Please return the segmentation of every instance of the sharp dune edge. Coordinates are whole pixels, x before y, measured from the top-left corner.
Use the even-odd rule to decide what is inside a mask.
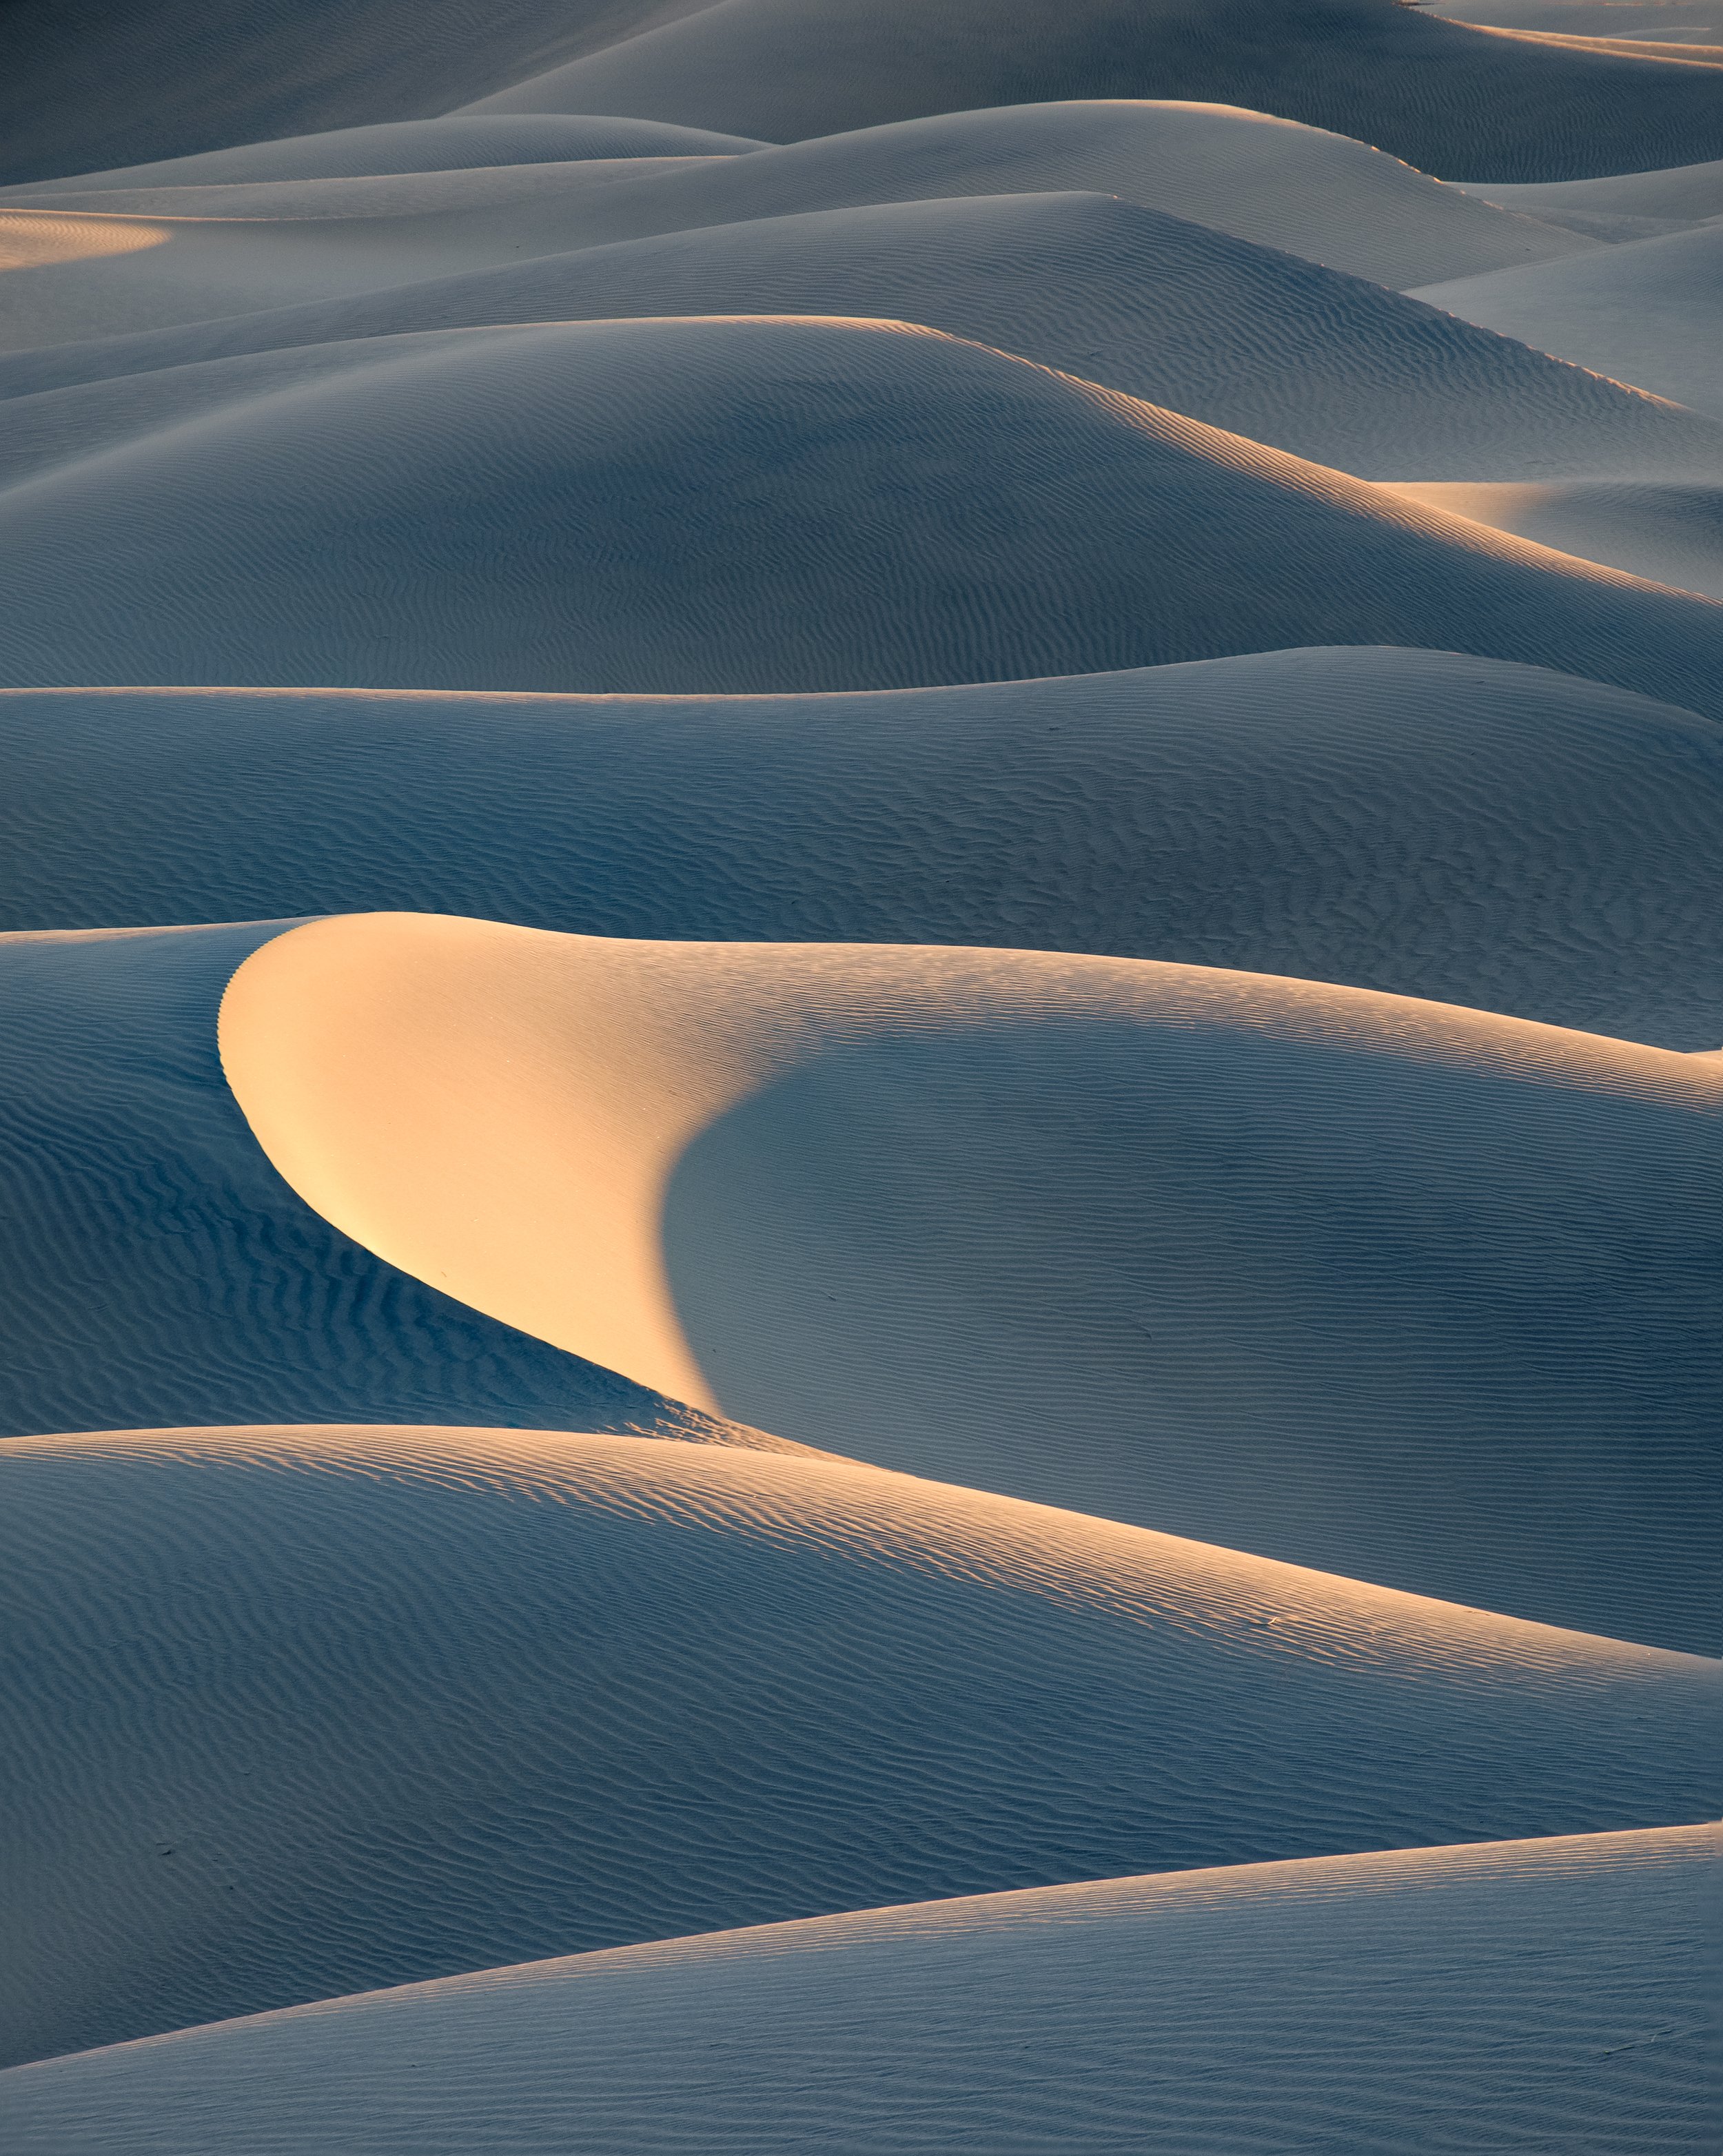
[[[1720,2141],[1723,1576],[1723,400],[1714,294],[1723,206],[1723,48],[1698,0],[1342,0],[1319,9],[1191,0],[13,0],[0,106],[0,2142],[27,2156],[479,2156],[488,2149],[1126,2156],[1712,2156]]]

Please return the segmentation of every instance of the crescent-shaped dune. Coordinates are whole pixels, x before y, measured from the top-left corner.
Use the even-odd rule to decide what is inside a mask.
[[[223,1081],[215,1050],[218,1003],[234,967],[280,925],[265,921],[204,930],[0,937],[0,1185],[7,1192],[0,1254],[6,1353],[0,1360],[0,1430],[7,1434],[170,1423],[388,1420],[633,1429],[769,1445],[783,1441],[722,1426],[451,1301],[359,1250],[295,1198],[263,1158]]]
[[[1443,654],[1342,646],[1119,674],[847,696],[664,700],[345,691],[28,690],[0,693],[0,927],[237,921],[383,908],[460,913],[616,937],[990,944],[1148,957],[1368,987],[1697,1051],[1723,1038],[1723,734],[1714,722],[1565,675]]]
[[[1708,2156],[1715,2146],[1714,1936],[1719,1850],[1715,1830],[1688,1829],[1260,1866],[892,1909],[542,1964],[322,2005],[15,2070],[0,2076],[0,2117],[19,2156],[381,2156],[408,2146],[427,2155],[681,2149],[782,2156],[816,2146],[851,2155],[934,2156],[956,2145],[1114,2156],[1149,2145],[1166,2156],[1282,2156],[1288,2148],[1510,2156],[1593,2147],[1615,2156]]]
[[[14,354],[0,368],[6,406],[0,480],[218,403],[292,374],[291,362],[209,373],[206,363],[343,341],[498,325],[648,316],[818,315],[910,321],[1021,356],[1360,477],[1497,483],[1608,476],[1686,482],[1706,470],[1723,477],[1723,424],[1679,409],[1359,279],[1108,196],[1067,192],[971,197],[757,219],[558,254],[362,295]]]
[[[416,914],[330,919],[276,937],[239,967],[220,1011],[223,1066],[258,1142],[295,1191],[366,1249],[467,1303],[669,1394],[820,1448],[1586,1630],[1701,1650],[1715,1637],[1715,1250],[1723,1062],[1361,991],[1115,959],[889,947],[614,942]]]
[[[329,371],[54,469],[0,496],[0,562],[15,608],[0,646],[0,679],[11,685],[157,682],[721,691],[873,688],[1103,670],[1320,642],[1422,645],[1556,666],[1711,714],[1723,711],[1723,609],[1408,503],[1381,489],[998,352],[907,326],[820,320],[677,319],[532,327],[372,341],[335,346]]]
[[[1723,1672],[1716,1664],[1523,1624],[870,1468],[650,1441],[498,1431],[283,1430],[21,1439],[0,1448],[8,1640],[30,1673],[11,1717],[3,1781],[13,1906],[0,2005],[7,2063],[273,2006],[539,1955],[896,1901],[1219,1862],[1705,1819],[1718,1804]]]

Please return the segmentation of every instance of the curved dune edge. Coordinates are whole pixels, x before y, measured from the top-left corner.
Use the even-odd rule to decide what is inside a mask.
[[[724,1411],[683,1331],[659,1242],[666,1194],[678,1160],[697,1137],[751,1096],[820,1051],[874,1031],[967,1027],[999,1019],[1154,1016],[1179,1026],[1216,1022],[1275,1037],[1349,1043],[1392,1055],[1710,1110],[1723,1101],[1723,1082],[1710,1063],[1659,1050],[1368,991],[1133,961],[900,947],[646,944],[567,937],[445,916],[377,914],[317,921],[270,941],[241,965],[224,993],[219,1025],[223,1068],[255,1135],[286,1182],[317,1211],[387,1261],[509,1323],[714,1413]]]
[[[1714,1804],[1723,1671],[1715,1662],[1540,1626],[856,1464],[573,1432],[319,1427],[121,1432],[1,1444],[0,1599],[20,1665],[0,1779],[13,1882],[0,1990],[0,2061],[37,2058],[294,2002],[513,1960],[907,1900],[1185,1866],[1703,1819]]]
[[[979,2144],[1113,2153],[1150,2131],[1167,2156],[1283,2150],[1289,2129],[1312,2147],[1389,2148],[1427,2144],[1432,2116],[1456,2122],[1465,2143],[1502,2121],[1491,2147],[1607,2150],[1610,2156],[1705,2156],[1712,2115],[1709,1929],[1719,1873],[1715,1832],[1696,1828],[1306,1861],[899,1907],[476,1974],[128,2044],[0,2074],[0,2115],[20,2156],[251,2150],[260,2156],[418,2151],[708,2150],[784,2156],[817,2143],[925,2156],[949,2148],[955,2119]]]

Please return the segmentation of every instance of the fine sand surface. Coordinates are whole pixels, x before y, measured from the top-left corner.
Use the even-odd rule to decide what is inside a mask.
[[[1359,990],[1117,959],[890,947],[614,942],[408,913],[332,919],[276,937],[239,966],[221,1005],[223,1067],[259,1143],[306,1203],[385,1261],[496,1317],[683,1400],[820,1448],[1475,1604],[1667,1646],[1715,1648],[1715,1420],[1722,1399],[1710,1235],[1719,1198],[1723,1062]]]
[[[1723,16],[1685,0],[8,0],[0,134],[0,2146],[21,2156],[1715,2156],[1723,1779]]]
[[[1714,220],[1687,230],[1610,246],[1579,262],[1541,265],[1428,285],[1417,294],[1432,305],[1606,375],[1715,416],[1723,416],[1723,221]]]
[[[160,424],[0,493],[0,561],[16,609],[0,640],[0,680],[10,685],[186,683],[731,692],[881,688],[1117,669],[1321,642],[1424,645],[1554,667],[1716,716],[1723,712],[1723,608],[1543,549],[1236,436],[981,346],[902,325],[805,319],[695,318],[563,325],[368,340],[301,352],[297,382],[252,394],[241,384],[195,418]]]
[[[1723,1046],[1723,735],[1716,723],[1567,675],[1439,654],[1343,646],[1043,681],[833,696],[661,699],[418,694],[401,691],[26,690],[0,695],[0,928],[260,920],[378,908],[460,913],[609,937],[1010,946],[1168,960],[1391,991],[1690,1051]],[[217,947],[166,937],[144,952]]]
[[[1094,192],[971,197],[766,218],[578,250],[348,297],[13,354],[0,364],[0,396],[7,397],[0,484],[331,365],[333,356],[277,357],[301,347],[491,325],[659,316],[823,315],[914,321],[1027,358],[1360,477],[1493,483],[1615,476],[1642,482],[1723,475],[1723,423],[1680,410],[1366,281],[1193,222]]]
[[[278,923],[139,933],[0,937],[0,1132],[8,1201],[0,1246],[7,1352],[0,1374],[0,1430],[8,1433],[143,1424],[298,1420],[422,1420],[661,1430],[679,1435],[714,1434],[709,1421],[476,1313],[375,1260],[308,1209],[269,1168],[223,1081],[214,1042],[218,1005],[229,974]]]
[[[10,1850],[30,1886],[11,1912],[0,2016],[6,2064],[269,2007],[564,1951],[974,1890],[1308,1854],[1701,1820],[1716,1805],[1723,1672],[1716,1663],[1556,1631],[873,1469],[648,1440],[491,1431],[284,1430],[14,1440],[3,1449],[8,1634],[30,1671],[3,1770]]]
[[[1289,2148],[1470,2156],[1596,2148],[1616,2156],[1709,2156],[1715,2147],[1715,1830],[1694,1828],[1307,1861],[926,1904],[503,1969],[217,2026],[20,2069],[0,2077],[0,2118],[20,2155],[225,2156],[236,2146],[268,2156],[594,2149],[934,2154],[955,2147],[1118,2156],[1150,2146],[1175,2156],[1280,2156]]]

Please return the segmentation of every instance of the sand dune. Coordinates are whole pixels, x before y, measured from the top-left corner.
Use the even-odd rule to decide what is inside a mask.
[[[1684,480],[1723,469],[1723,424],[1678,410],[1373,285],[1194,223],[1103,196],[1068,192],[968,198],[762,219],[584,250],[335,300],[13,355],[0,365],[0,395],[8,396],[0,480],[94,449],[297,372],[296,368],[203,372],[208,362],[349,340],[493,325],[642,316],[823,314],[913,321],[1026,357],[1362,477],[1502,480],[1618,475]]]
[[[1430,304],[1607,375],[1716,416],[1723,416],[1723,220],[1684,232],[1607,247],[1580,263],[1549,264],[1431,285],[1417,294]]]
[[[18,200],[102,189],[205,186],[430,172],[533,163],[729,154],[763,146],[752,141],[648,121],[594,116],[453,116],[438,119],[393,122],[258,142],[155,162],[13,186],[9,193]]]
[[[12,0],[8,10],[8,69],[0,81],[0,177],[27,180],[224,148],[231,144],[434,115],[532,69],[542,69],[675,13],[676,0],[558,0],[553,9],[537,0],[296,0],[288,7],[258,0]]]
[[[222,1081],[214,1047],[218,1003],[232,968],[275,928],[263,923],[183,932],[0,938],[0,998],[7,1053],[0,1065],[0,1173],[7,1198],[0,1263],[6,1348],[0,1382],[0,1430],[8,1433],[162,1423],[362,1419],[634,1428],[699,1435],[702,1419],[424,1288],[356,1248],[297,1200],[265,1163]]]
[[[1337,0],[1318,13],[1289,12],[1260,0],[1196,6],[1189,0],[1128,6],[1124,0],[949,1],[934,11],[904,0],[851,0],[816,8],[807,0],[725,0],[478,100],[471,109],[504,111],[624,111],[782,141],[965,108],[1115,96],[1208,100],[1252,107],[1371,141],[1427,170],[1453,179],[1553,180],[1715,158],[1723,152],[1723,110],[1707,69],[1520,41],[1369,0]]]
[[[8,1919],[6,2063],[275,2005],[533,1956],[907,1899],[1255,1858],[1703,1819],[1718,1803],[1723,1673],[1715,1664],[1530,1625],[862,1467],[707,1447],[498,1431],[276,1430],[16,1440],[2,1448],[10,1637],[34,1673],[7,1748],[8,1868],[23,1892]]]
[[[1564,224],[1618,219],[1690,225],[1723,215],[1723,159],[1703,164],[1551,184],[1499,185],[1490,187],[1488,198],[1534,218]]]
[[[1405,495],[1529,539],[1688,591],[1723,600],[1723,489],[1710,485],[1651,485],[1597,480],[1548,484],[1424,484],[1396,490]]]
[[[9,197],[10,221],[152,218],[167,237],[148,275],[75,260],[10,280],[1,341],[8,350],[219,317],[285,302],[336,296],[621,239],[766,217],[926,198],[1078,189],[1109,193],[1393,285],[1414,285],[1596,250],[1598,242],[1444,187],[1363,144],[1248,111],[1114,100],[959,114],[740,157],[620,155],[540,163],[356,177],[95,187],[81,182]]]
[[[0,649],[0,680],[18,686],[163,682],[710,691],[877,688],[1111,669],[1315,643],[1402,644],[1556,666],[1711,714],[1722,710],[1723,616],[1714,603],[1677,596],[1396,499],[1381,489],[983,348],[902,326],[814,320],[687,320],[556,326],[376,341],[334,346],[327,369],[307,351],[297,386],[232,402],[48,473],[0,496],[0,562],[18,609]]]
[[[926,2156],[959,2145],[1110,2156],[1149,2143],[1168,2156],[1279,2156],[1290,2147],[1366,2152],[1608,2152],[1610,2156],[1708,2156],[1715,2145],[1712,1912],[1718,1868],[1716,1834],[1702,1828],[1312,1861],[1085,1886],[892,1910],[512,1969],[249,2020],[14,2071],[0,2076],[0,2112],[19,2154],[225,2156],[238,2143],[261,2156],[379,2156],[407,2145],[425,2152],[700,2149],[769,2156],[809,2148]]]
[[[892,947],[609,942],[416,914],[327,920],[275,938],[239,967],[221,1006],[223,1065],[258,1142],[294,1190],[366,1249],[465,1302],[670,1394],[823,1449],[1587,1630],[1701,1648],[1714,1638],[1718,1548],[1712,1532],[1719,1368],[1710,1260],[1723,1064],[1366,992],[1120,960]]]
[[[480,915],[550,928],[643,937],[992,944],[1167,959],[1381,988],[1695,1050],[1723,1036],[1723,735],[1714,723],[1566,676],[1438,654],[1340,647],[1039,682],[833,697],[672,701],[306,691],[15,690],[0,697],[0,739],[10,782],[0,798],[0,927],[240,920],[381,907]]]

